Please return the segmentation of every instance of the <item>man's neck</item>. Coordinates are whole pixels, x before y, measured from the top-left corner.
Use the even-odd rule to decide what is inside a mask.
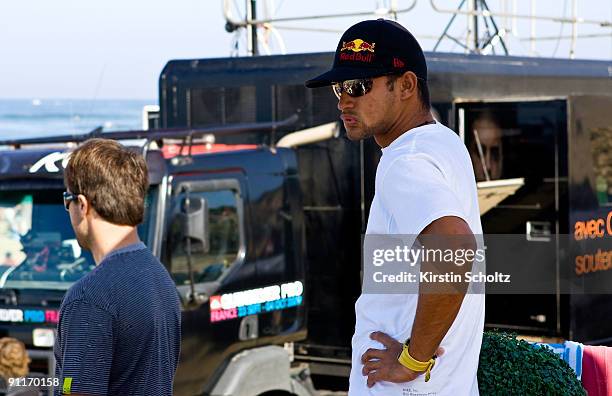
[[[104,222],[103,223],[97,224],[93,233],[91,243],[91,250],[94,260],[97,266],[108,254],[115,250],[140,242],[136,227],[128,226],[120,226]]]
[[[392,127],[390,131],[384,134],[374,136],[374,139],[381,148],[385,148],[402,135],[412,129],[434,122],[434,119],[430,112],[419,112],[419,113],[408,115],[400,119],[396,126]]]

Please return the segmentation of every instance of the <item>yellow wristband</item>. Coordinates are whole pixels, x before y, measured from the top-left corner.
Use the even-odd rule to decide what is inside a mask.
[[[430,378],[430,373],[433,368],[435,364],[435,360],[433,357],[426,362],[422,362],[415,359],[410,355],[408,350],[409,348],[407,344],[403,344],[403,349],[401,353],[398,358],[398,362],[403,366],[411,370],[418,372],[426,371],[425,378],[425,382],[428,382]]]

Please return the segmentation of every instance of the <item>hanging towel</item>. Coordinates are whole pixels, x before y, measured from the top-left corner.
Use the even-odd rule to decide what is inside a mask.
[[[565,348],[564,349],[563,360],[567,362],[575,371],[578,379],[581,379],[582,375],[582,371],[583,351],[584,345],[580,343],[572,341],[566,341],[564,344]]]
[[[582,375],[582,383],[589,396],[608,396],[612,395],[612,347],[596,346],[583,345]]]
[[[569,365],[575,372],[578,379],[581,379],[582,374],[583,352],[584,345],[580,343],[571,341],[567,341],[563,344],[553,343],[534,343],[534,345],[541,345],[550,349]]]

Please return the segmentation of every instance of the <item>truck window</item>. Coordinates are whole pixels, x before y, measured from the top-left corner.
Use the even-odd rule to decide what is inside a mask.
[[[26,190],[0,191],[0,288],[29,289],[44,289],[65,290],[96,266],[91,254],[80,247],[70,223],[70,218],[63,205],[62,196],[62,189],[47,189],[43,190]],[[146,200],[144,222],[138,228],[140,237],[146,244],[149,231],[149,210],[157,190],[157,186],[152,186]]]
[[[466,105],[465,117],[466,121],[465,140],[472,162],[477,181],[494,180],[512,178],[525,178],[526,184],[533,183],[541,184],[543,180],[555,177],[555,136],[561,128],[559,121],[560,117],[557,102],[509,103],[479,103]]]
[[[209,247],[208,251],[203,251],[203,247],[197,244],[191,244],[191,261],[194,274],[194,279],[197,283],[214,281],[220,277],[237,259],[240,246],[240,223],[236,193],[233,189],[199,192],[191,192],[190,197],[201,197],[206,200],[208,207]],[[171,232],[172,243],[171,252],[171,273],[177,285],[187,284],[189,279],[186,250],[181,228],[173,226]],[[179,194],[176,198],[177,204],[184,199],[185,194]]]
[[[599,206],[612,206],[612,129],[608,128],[595,128],[591,130],[591,152],[593,160],[593,169],[595,177],[595,184]]]

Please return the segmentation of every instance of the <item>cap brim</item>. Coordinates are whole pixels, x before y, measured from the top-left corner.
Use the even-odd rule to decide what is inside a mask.
[[[334,83],[354,79],[373,77],[379,76],[384,74],[388,71],[375,68],[366,68],[362,67],[358,68],[346,67],[336,67],[327,72],[322,74],[319,76],[305,82],[305,86],[309,88],[315,88],[329,86]]]

